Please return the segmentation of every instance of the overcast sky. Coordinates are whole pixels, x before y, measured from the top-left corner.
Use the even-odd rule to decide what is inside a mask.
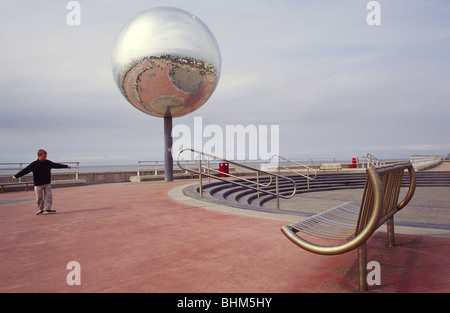
[[[314,1],[288,0],[172,0],[159,1],[145,0],[81,0],[81,25],[67,25],[67,0],[0,0],[0,162],[28,162],[34,159],[37,149],[44,147],[53,161],[79,161],[86,165],[107,164],[134,164],[141,160],[163,160],[163,120],[140,112],[127,102],[116,87],[111,70],[111,53],[116,37],[123,26],[135,15],[149,8],[161,6],[174,6],[196,15],[207,24],[219,43],[222,57],[222,69],[219,84],[209,101],[192,114],[174,120],[174,125],[183,124],[193,128],[194,117],[202,117],[204,127],[209,124],[225,125],[280,125],[280,154],[292,158],[319,157],[348,157],[365,155],[369,152],[380,158],[408,157],[412,154],[434,154],[445,156],[450,152],[450,2],[446,0],[381,0],[381,25],[368,26],[368,0]]]

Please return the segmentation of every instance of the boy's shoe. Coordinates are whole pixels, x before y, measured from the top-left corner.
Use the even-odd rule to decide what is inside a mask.
[[[38,210],[36,214],[37,215],[41,215],[45,212],[42,210]]]
[[[44,210],[43,213],[43,214],[47,215],[45,214],[53,214],[57,212],[54,210],[50,210],[52,209],[48,210]]]

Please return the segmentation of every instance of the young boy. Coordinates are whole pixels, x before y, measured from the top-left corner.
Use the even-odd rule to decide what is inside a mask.
[[[52,214],[57,212],[51,209],[52,203],[51,174],[51,169],[56,168],[71,168],[70,166],[53,162],[47,159],[47,152],[41,148],[37,153],[38,159],[30,164],[25,168],[12,177],[12,181],[29,173],[33,171],[33,177],[34,187],[36,195],[36,201],[38,208],[37,215],[46,214]]]

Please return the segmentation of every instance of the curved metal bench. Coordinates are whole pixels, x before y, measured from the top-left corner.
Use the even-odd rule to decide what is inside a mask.
[[[361,203],[354,201],[348,202],[338,207],[326,211],[294,224],[284,226],[281,230],[288,239],[298,246],[310,252],[323,255],[337,255],[358,249],[359,276],[359,291],[366,291],[368,287],[366,280],[367,272],[366,268],[367,262],[366,242],[376,230],[386,222],[388,230],[388,242],[390,247],[394,246],[394,215],[408,204],[413,196],[416,185],[414,169],[410,162],[404,162],[387,165],[376,168],[372,166],[367,169],[367,176]],[[329,246],[321,245],[307,240],[298,235],[302,233],[317,237],[336,240],[345,240],[344,243]],[[409,189],[403,200],[399,202],[399,195],[405,170],[408,170],[410,180]]]

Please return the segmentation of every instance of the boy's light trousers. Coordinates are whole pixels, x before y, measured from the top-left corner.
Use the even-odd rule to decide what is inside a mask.
[[[51,184],[44,184],[46,185],[36,186],[34,187],[36,195],[36,202],[39,210],[44,210],[46,211],[51,209],[52,205],[52,191]]]

